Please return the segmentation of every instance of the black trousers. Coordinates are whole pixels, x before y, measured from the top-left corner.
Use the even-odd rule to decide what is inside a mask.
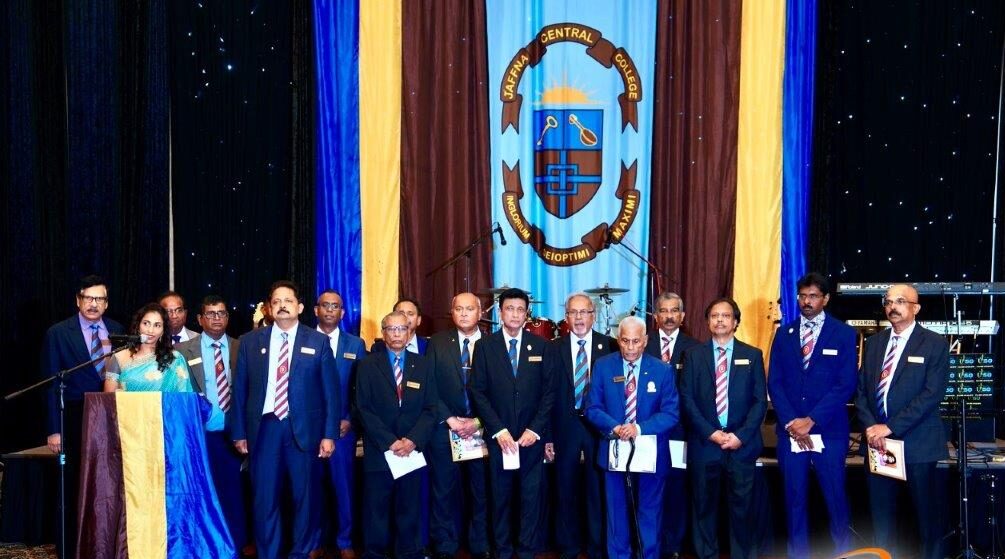
[[[604,535],[605,500],[603,490],[604,474],[596,464],[597,440],[583,423],[582,419],[573,417],[566,420],[561,431],[557,431],[554,443],[556,496],[555,505],[555,535],[559,553],[573,558],[583,550],[592,558],[602,558],[605,552]],[[580,463],[581,452],[584,459]]]
[[[445,424],[435,429],[429,448],[431,491],[430,540],[437,553],[453,555],[458,551],[462,537],[464,519],[467,519],[467,550],[474,555],[489,552],[487,485],[487,458],[457,462],[452,461],[448,429]]]
[[[943,485],[936,478],[936,462],[924,462],[922,463],[907,463],[906,468],[907,482],[872,474],[866,473],[876,546],[891,551],[894,557],[906,556],[898,550],[895,534],[897,530],[897,501],[901,490],[908,490],[916,517],[921,548],[920,558],[941,558],[941,540],[944,524],[944,507],[945,503]]]
[[[732,452],[726,452],[720,461],[689,464],[693,484],[692,491],[692,531],[696,554],[699,559],[715,559],[719,557],[717,522],[721,486],[725,483],[727,490],[727,505],[729,509],[730,557],[737,559],[754,559],[758,553],[754,535],[754,520],[752,512],[753,490],[756,461],[736,460]]]

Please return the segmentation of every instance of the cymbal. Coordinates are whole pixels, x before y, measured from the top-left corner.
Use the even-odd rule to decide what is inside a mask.
[[[510,286],[503,285],[503,286],[484,289],[477,293],[481,295],[486,295],[497,296],[507,290],[512,289]],[[528,291],[523,291],[529,296],[532,294]]]
[[[616,295],[629,292],[629,290],[623,288],[609,287],[605,285],[604,287],[593,288],[584,290],[585,293],[593,295]]]

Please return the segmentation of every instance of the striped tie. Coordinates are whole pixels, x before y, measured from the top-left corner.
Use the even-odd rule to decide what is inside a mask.
[[[625,424],[636,423],[637,401],[637,379],[634,370],[636,366],[634,362],[628,362],[628,369],[627,378],[625,386],[625,396],[626,400],[625,407]]]
[[[662,338],[662,361],[665,363],[670,363],[671,359],[670,345],[674,339],[672,337]]]
[[[470,415],[471,408],[467,390],[470,368],[470,351],[469,347],[470,343],[470,338],[464,338],[463,342],[463,346],[461,354],[461,367],[462,379],[464,388],[465,406],[466,413]]]
[[[803,329],[801,350],[804,370],[809,367],[810,360],[815,344],[813,337],[813,333],[815,326],[815,321],[807,321],[804,325]]]
[[[215,351],[214,357],[216,381],[219,408],[224,412],[229,411],[231,393],[230,384],[225,372],[225,368],[222,351],[222,343],[215,342],[211,344]]]
[[[402,386],[403,376],[401,366],[401,358],[400,354],[395,356],[393,364],[393,369],[394,379],[396,387],[396,391],[399,404],[399,408],[401,406],[403,399],[403,390]]]
[[[719,353],[717,361],[715,374],[716,386],[716,410],[720,420],[720,424],[724,427],[726,422],[722,419],[727,418],[728,406],[728,389],[727,366],[726,348],[719,346],[717,348]]]
[[[589,383],[588,375],[589,371],[588,362],[585,349],[586,340],[578,340],[579,347],[576,358],[574,377],[574,395],[577,409],[582,409],[584,393]]]
[[[508,353],[511,364],[513,375],[515,377],[517,376],[518,368],[518,358],[517,345],[518,341],[515,339],[511,339],[509,342],[509,351]]]
[[[90,355],[92,360],[102,356],[104,353],[101,340],[99,335],[100,325],[98,324],[89,325],[92,331],[91,333],[90,348]],[[101,380],[104,380],[105,364],[105,360],[100,360],[95,363],[94,366],[98,375]]]
[[[887,409],[885,399],[890,385],[894,367],[895,356],[900,336],[894,335],[891,343],[883,363],[883,366],[876,392],[877,407],[880,422],[884,423],[888,420]]]
[[[281,421],[285,419],[289,413],[288,390],[289,374],[289,350],[288,333],[282,332],[282,344],[280,348],[276,376],[276,386],[274,406],[274,415]]]

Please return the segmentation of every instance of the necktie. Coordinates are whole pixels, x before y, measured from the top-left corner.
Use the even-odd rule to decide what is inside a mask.
[[[589,369],[587,357],[585,349],[586,340],[578,340],[579,349],[577,353],[574,374],[574,385],[575,407],[582,410],[583,404],[583,398],[589,383],[588,375]]]
[[[180,343],[181,339],[181,335],[172,335],[171,337],[174,345]]]
[[[717,360],[715,376],[716,386],[716,408],[717,414],[720,418],[720,424],[725,427],[725,421],[722,419],[727,417],[728,407],[728,388],[726,348],[720,346],[717,347],[719,354]]]
[[[226,375],[222,352],[222,343],[215,342],[211,344],[214,349],[214,366],[218,399],[218,405],[223,412],[228,412],[230,403],[230,384]]]
[[[891,383],[894,366],[894,360],[900,336],[894,335],[891,343],[884,360],[879,382],[876,391],[876,396],[879,420],[884,423],[888,420],[887,408],[885,400],[887,394]]]
[[[91,331],[90,350],[90,356],[92,360],[102,356],[104,353],[101,340],[99,336],[100,324],[90,324]],[[104,381],[105,360],[95,362],[94,366],[100,379]]]
[[[671,359],[670,345],[674,339],[671,337],[662,338],[662,361],[665,363],[670,363]]]
[[[637,379],[634,370],[635,366],[635,362],[629,362],[628,367],[627,379],[625,386],[625,424],[636,423],[637,409]]]
[[[511,339],[509,342],[509,351],[508,353],[511,364],[513,375],[515,377],[517,376],[518,366],[518,360],[517,345],[518,341],[515,339]]]
[[[467,389],[470,366],[470,351],[469,346],[470,342],[470,338],[464,338],[461,356],[461,370],[464,389],[465,407],[466,413],[470,415],[470,404]]]
[[[274,407],[274,414],[280,421],[285,419],[289,412],[288,394],[289,370],[289,350],[288,333],[281,332],[282,342],[279,353],[278,364],[276,375],[276,385]]]
[[[403,393],[402,384],[403,376],[401,366],[401,355],[395,355],[393,366],[394,379],[396,386],[396,391],[400,407],[403,400]]]
[[[813,337],[813,332],[815,325],[815,321],[808,321],[804,324],[802,336],[802,344],[801,351],[804,370],[808,368],[811,354],[812,354],[815,344]]]

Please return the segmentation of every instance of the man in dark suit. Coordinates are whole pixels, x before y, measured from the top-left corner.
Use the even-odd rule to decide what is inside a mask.
[[[731,539],[730,557],[746,559],[756,557],[757,543],[753,539],[752,495],[756,461],[763,446],[760,428],[766,412],[765,372],[761,350],[735,339],[734,334],[740,322],[740,309],[733,299],[721,298],[711,302],[704,312],[712,337],[711,342],[694,346],[685,352],[680,394],[682,410],[687,423],[688,461],[692,482],[692,534],[698,559],[718,558],[717,525],[719,497],[723,478],[727,481]]]
[[[179,345],[195,338],[199,334],[187,327],[187,307],[184,299],[179,293],[170,290],[161,294],[158,298],[158,302],[164,309],[168,316],[168,332],[175,347]]]
[[[283,508],[284,482],[288,482],[294,515],[292,532],[293,542],[289,557],[303,558],[321,547],[321,529],[320,522],[323,488],[321,481],[324,462],[332,455],[339,430],[339,409],[338,374],[328,338],[314,330],[300,324],[298,318],[304,309],[296,284],[282,279],[271,286],[268,301],[274,321],[273,325],[250,332],[241,338],[235,375],[233,403],[228,418],[235,447],[243,454],[249,454],[254,496],[254,524],[258,558],[270,559],[288,555],[280,550],[283,531],[280,512]]]
[[[247,529],[247,504],[245,499],[241,469],[243,458],[235,449],[225,423],[225,414],[231,408],[232,398],[233,374],[236,369],[239,341],[225,334],[230,320],[225,300],[217,295],[208,295],[202,301],[197,319],[204,332],[175,347],[187,361],[194,392],[203,394],[212,406],[210,416],[205,425],[205,436],[207,453],[215,487],[233,540],[239,550],[250,542]]]
[[[657,330],[649,335],[645,351],[670,366],[678,385],[683,367],[682,357],[685,351],[699,342],[679,329],[685,317],[684,302],[678,294],[671,292],[663,292],[656,298],[655,305]],[[681,504],[687,502],[686,470],[682,468],[670,468],[665,481],[661,552],[663,556],[673,559],[679,559],[687,524],[687,506]],[[681,442],[685,441],[684,423],[680,420],[670,433],[670,440]]]
[[[607,550],[609,559],[630,559],[636,556],[646,559],[656,559],[661,551],[659,534],[663,506],[664,480],[670,466],[668,435],[679,419],[678,396],[674,374],[666,364],[644,352],[647,338],[645,323],[641,318],[630,316],[620,321],[617,341],[621,352],[598,359],[595,369],[595,381],[588,396],[589,403],[585,413],[589,421],[608,439],[631,440],[641,435],[654,435],[656,439],[656,467],[653,473],[628,474],[609,471],[609,443],[600,445],[596,462],[605,472],[605,488],[607,511]],[[636,555],[632,553],[631,520],[627,513],[628,505],[625,483],[625,475],[635,476],[638,490],[636,518],[639,537],[643,548]]]
[[[555,504],[555,521],[556,541],[560,555],[565,558],[574,559],[581,551],[596,559],[603,557],[603,517],[602,474],[597,465],[598,433],[584,416],[588,394],[592,385],[594,362],[615,350],[615,341],[607,335],[594,331],[595,307],[589,296],[583,293],[575,293],[568,298],[565,306],[567,323],[571,326],[571,333],[551,341],[553,358],[550,377],[555,386],[555,401],[552,414],[552,431],[545,448],[547,458],[554,459],[558,498]]]
[[[819,273],[808,273],[797,282],[800,318],[779,328],[772,344],[768,382],[769,393],[777,415],[778,459],[784,483],[788,533],[788,556],[792,558],[808,558],[810,554],[807,516],[809,471],[812,464],[828,510],[831,536],[838,554],[850,550],[849,510],[845,490],[845,460],[848,448],[849,426],[846,404],[853,398],[857,381],[856,333],[854,329],[823,311],[829,300],[829,282]],[[820,435],[823,449],[815,447],[810,435]],[[792,452],[793,441],[802,452]]]
[[[472,414],[470,393],[468,387],[472,370],[472,357],[482,335],[477,325],[481,315],[481,302],[473,293],[461,293],[452,298],[451,313],[454,328],[435,334],[430,340],[426,356],[433,365],[437,384],[437,400],[436,425],[429,447],[431,487],[431,501],[430,538],[438,559],[453,558],[458,551],[461,538],[459,530],[467,518],[467,549],[473,557],[485,559],[489,552],[486,488],[487,484],[486,458],[453,462],[450,438],[452,433],[466,440],[479,431],[481,422]]]
[[[91,275],[81,279],[76,296],[77,314],[50,327],[44,336],[41,360],[41,373],[47,379],[58,372],[110,353],[109,334],[123,334],[123,328],[117,322],[104,318],[108,305],[107,283],[101,277]],[[60,426],[60,414],[58,380],[51,384],[47,393],[47,447],[55,453],[65,453],[65,506],[64,516],[66,527],[64,557],[74,557],[76,548],[77,505],[83,402],[84,392],[102,392],[106,360],[100,360],[93,366],[76,371],[65,377],[64,406],[64,424]]]
[[[864,440],[871,447],[884,451],[887,438],[903,441],[906,466],[906,484],[916,512],[923,558],[941,557],[943,495],[936,477],[936,462],[948,456],[946,431],[939,414],[939,405],[944,396],[948,381],[948,344],[944,338],[918,324],[915,319],[921,308],[916,290],[909,285],[894,285],[888,289],[883,301],[884,311],[892,327],[872,336],[865,341],[856,400],[857,414],[865,429]],[[896,505],[902,481],[874,474],[867,474],[876,545],[896,553],[893,539],[898,511]]]
[[[422,315],[418,302],[414,299],[407,297],[403,297],[394,304],[392,310],[396,312],[401,312],[408,318],[409,336],[406,346],[406,350],[421,355],[425,355],[429,338],[417,335],[417,330],[422,321]],[[385,350],[384,343],[382,339],[375,340],[370,349],[371,353],[379,353]]]
[[[313,311],[318,321],[317,330],[328,337],[335,360],[338,377],[339,400],[341,405],[339,411],[339,437],[336,442],[336,451],[329,461],[328,476],[328,485],[332,493],[329,498],[335,516],[334,523],[326,519],[325,533],[330,534],[326,543],[329,548],[338,548],[341,559],[354,559],[356,555],[352,547],[352,520],[354,508],[353,462],[355,458],[357,437],[352,428],[351,419],[351,405],[353,401],[350,391],[354,384],[357,364],[366,354],[364,342],[358,337],[340,329],[340,322],[344,313],[344,300],[336,290],[325,290],[318,297]]]
[[[419,523],[420,504],[419,471],[413,471],[397,479],[393,479],[385,453],[391,452],[398,457],[406,457],[416,451],[422,452],[426,446],[433,429],[436,406],[436,384],[431,364],[426,358],[405,350],[408,336],[407,316],[396,310],[381,321],[385,351],[367,356],[360,364],[356,380],[357,407],[363,431],[365,476],[363,516],[365,559],[381,559],[390,555],[391,527],[393,522],[395,547],[393,555],[399,559],[416,559],[422,556]]]
[[[500,558],[511,558],[515,547],[519,559],[532,559],[540,546],[545,523],[541,510],[544,445],[540,441],[548,432],[553,402],[553,384],[548,375],[551,352],[545,340],[524,330],[529,302],[528,294],[518,289],[508,289],[498,296],[503,328],[480,342],[474,357],[474,370],[470,384],[473,409],[483,424],[485,436],[493,440],[489,445],[490,479],[496,552]],[[519,486],[520,531],[514,547],[512,505],[516,481]],[[518,461],[518,469],[504,469],[504,452],[508,462]]]

